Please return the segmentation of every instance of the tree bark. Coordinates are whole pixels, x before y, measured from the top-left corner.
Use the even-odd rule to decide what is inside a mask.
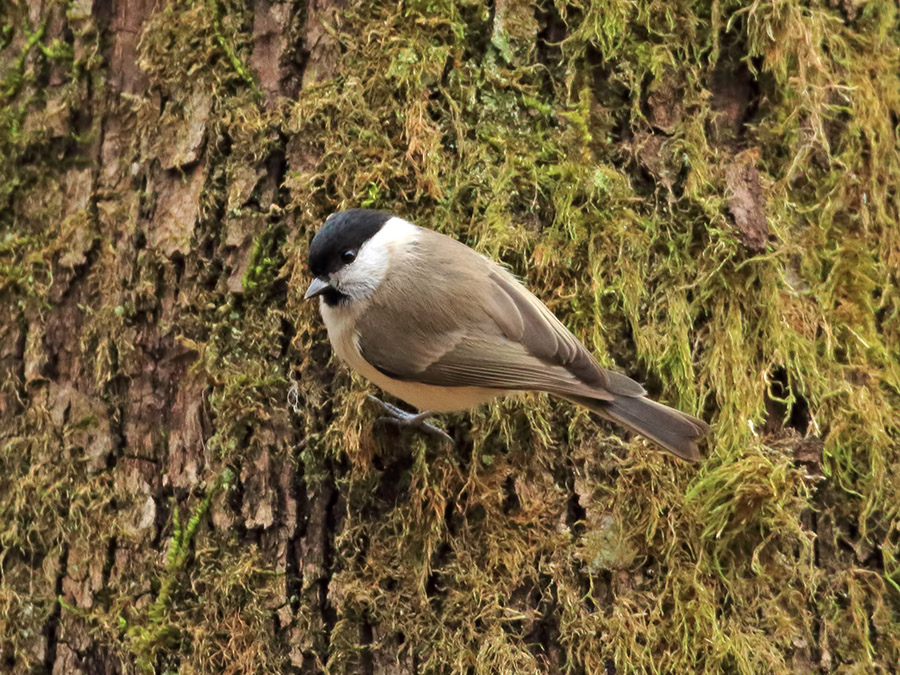
[[[557,2],[351,3],[346,0],[38,0],[1,6],[0,68],[0,671],[13,673],[250,672],[630,672],[656,667],[663,672],[891,672],[900,660],[898,487],[898,361],[896,195],[877,187],[900,177],[893,132],[899,112],[897,41],[873,26],[890,24],[886,9],[846,2],[763,15],[761,8],[699,8]],[[451,233],[510,264],[577,333],[661,396],[718,423],[711,461],[698,471],[536,395],[447,420],[455,449],[375,425],[360,382],[334,361],[314,307],[301,300],[307,242],[329,212],[359,204],[383,208]],[[857,70],[841,61],[827,30],[846,44]]]

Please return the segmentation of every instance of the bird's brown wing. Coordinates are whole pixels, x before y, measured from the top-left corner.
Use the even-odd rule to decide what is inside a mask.
[[[528,353],[545,363],[563,367],[579,380],[595,389],[626,396],[639,396],[647,394],[642,386],[628,377],[601,367],[594,357],[581,343],[550,311],[544,304],[527,290],[511,274],[498,267],[490,272],[494,302],[498,309],[492,315],[507,338],[524,346]]]
[[[358,318],[359,349],[365,360],[392,378],[440,386],[471,386],[503,389],[538,390],[611,401],[614,395],[641,396],[645,390],[630,378],[601,368],[595,359],[537,298],[528,292],[511,274],[458,242],[431,231],[423,230],[416,254],[429,261],[429,278],[416,278],[401,270],[393,272],[374,294],[369,309]]]

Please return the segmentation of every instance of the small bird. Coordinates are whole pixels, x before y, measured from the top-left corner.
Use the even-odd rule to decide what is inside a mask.
[[[580,405],[651,440],[680,458],[699,461],[698,443],[709,430],[707,423],[647,398],[645,388],[627,376],[604,368],[567,328],[506,269],[454,239],[383,212],[367,209],[350,209],[331,215],[312,239],[307,262],[314,277],[304,298],[320,297],[320,309],[333,350],[350,367],[388,393],[423,411],[415,415],[373,398],[391,415],[390,421],[450,437],[424,421],[433,413],[471,409],[500,396],[527,390],[546,392]]]

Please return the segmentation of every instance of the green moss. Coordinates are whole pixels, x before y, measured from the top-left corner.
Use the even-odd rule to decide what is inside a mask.
[[[228,489],[234,480],[234,473],[227,467],[194,508],[186,525],[182,526],[177,503],[172,510],[172,531],[165,562],[159,581],[159,589],[153,601],[142,611],[133,614],[128,619],[120,616],[120,626],[125,630],[125,640],[138,668],[145,672],[155,672],[155,665],[160,651],[168,651],[176,647],[182,632],[170,618],[173,591],[191,552],[194,537],[200,524],[206,516],[213,498],[219,490]]]
[[[561,63],[539,71],[464,58],[479,22],[449,9],[423,31],[415,11],[361,15],[368,42],[346,44],[347,78],[322,84],[296,105],[293,132],[321,136],[324,160],[312,171],[289,176],[297,203],[371,203],[461,237],[486,253],[506,260],[595,350],[633,362],[639,375],[660,378],[664,397],[690,410],[716,409],[714,456],[693,480],[687,472],[659,478],[659,492],[648,483],[651,459],[630,454],[619,472],[611,522],[634,525],[627,543],[668,571],[638,589],[614,586],[615,614],[566,607],[564,636],[574,665],[598,669],[610,653],[623,668],[783,670],[798,642],[813,640],[812,615],[830,604],[813,557],[813,535],[801,526],[800,517],[817,503],[817,480],[792,461],[798,442],[762,431],[767,397],[781,396],[788,409],[802,398],[811,406],[811,432],[825,438],[825,477],[842,486],[841,508],[880,540],[896,518],[887,466],[897,461],[896,334],[877,324],[878,306],[895,308],[895,275],[882,261],[894,258],[897,202],[867,191],[874,171],[886,186],[897,177],[895,137],[883,101],[897,111],[897,46],[887,34],[845,25],[831,9],[786,5],[722,6],[706,17],[684,3],[658,8],[605,2],[562,12],[571,24]],[[432,494],[436,459],[412,467],[408,508],[399,504],[392,532],[359,523],[367,541],[402,541],[400,553],[366,550],[366,565],[341,574],[342,584],[366,575],[353,605],[431,649],[428,663],[454,663],[452,654],[470,654],[469,667],[503,652],[512,668],[516,651],[496,651],[495,619],[482,621],[484,634],[453,618],[507,606],[514,593],[514,551],[484,552],[491,535],[472,523],[453,534],[428,516],[446,507],[438,495],[459,494],[512,542],[533,552],[539,567],[551,563],[538,544],[556,537],[532,519],[536,540],[523,542],[506,515],[484,505],[497,492],[473,493],[472,482],[503,473],[506,456],[529,438],[507,416],[537,418],[537,428],[560,429],[559,408],[503,404],[504,415],[475,413],[471,430],[476,450],[495,458],[489,468],[462,474],[439,472],[437,494]],[[754,162],[763,171],[768,219],[776,239],[756,258],[743,252],[728,221],[724,166],[729,152],[710,140],[709,76],[726,42],[749,55],[768,96],[753,120]],[[667,128],[667,151],[681,176],[662,203],[641,195],[633,166],[611,151],[604,119],[614,113],[634,132],[647,130],[647,81],[675,80],[683,115]],[[441,614],[428,621],[421,581],[441,544],[452,550],[442,572]],[[625,112],[602,110],[585,72],[588,53],[606,69],[604,87],[626,91]],[[413,561],[420,571],[387,599],[370,592]],[[829,118],[847,125],[836,146],[828,143]],[[600,633],[609,649],[586,647],[576,636]],[[789,382],[783,394],[773,394],[772,374],[783,368]],[[876,52],[878,77],[846,64],[863,62]],[[583,555],[598,544],[595,530],[573,545]],[[553,576],[551,594],[566,595],[571,579]],[[417,94],[424,88],[436,91],[425,118]],[[881,5],[864,19],[883,26],[889,9]],[[847,374],[864,371],[870,386],[853,385]],[[436,84],[437,68],[450,59],[454,67]],[[523,634],[505,631],[506,646],[518,644]],[[497,434],[513,442],[507,451],[490,440]],[[509,62],[502,33],[493,43]],[[830,155],[825,162],[810,160],[819,147]],[[877,638],[855,629],[860,645]],[[860,135],[878,149],[862,153]],[[407,40],[389,39],[408,25]],[[749,616],[769,617],[753,628]],[[405,607],[405,621],[390,608]],[[455,606],[456,593],[471,599]],[[878,232],[875,247],[863,243]],[[574,428],[569,443],[585,433]]]
[[[143,187],[125,188],[66,220],[53,135],[34,121],[39,101],[28,59],[66,63],[73,82],[83,82],[97,64],[23,27],[24,42],[0,33],[0,49],[16,48],[0,114],[0,246],[0,298],[19,323],[41,322],[67,238],[81,231],[97,257],[86,279],[85,310],[92,317],[79,341],[99,397],[117,409],[116,382],[139,375],[138,327],[150,323],[197,358],[190,371],[214,428],[203,453],[206,478],[251,469],[263,458],[299,475],[310,496],[335,488],[340,525],[333,564],[295,581],[301,596],[282,602],[286,579],[235,527],[203,527],[210,500],[235,518],[246,517],[210,491],[179,494],[164,532],[168,556],[123,576],[151,600],[127,614],[134,592],[125,583],[90,611],[65,607],[66,618],[83,620],[112,652],[143,667],[201,672],[246,669],[281,671],[298,656],[338,672],[397,651],[428,672],[603,671],[611,659],[620,672],[788,672],[808,668],[886,672],[900,660],[900,482],[900,260],[899,46],[895,3],[872,0],[859,8],[794,2],[643,3],[595,1],[541,3],[537,16],[529,3],[436,2],[364,3],[345,11],[333,32],[341,50],[341,72],[269,107],[260,100],[249,69],[253,14],[244,2],[172,2],[155,12],[141,35],[141,62],[154,92],[172,103],[161,118],[142,102],[126,111],[136,133],[127,159],[148,176],[161,128],[179,123],[190,94],[211,94],[202,161],[208,170],[184,271],[151,246],[120,262],[110,232],[146,227]],[[363,381],[330,362],[316,308],[301,299],[307,241],[329,212],[358,204],[385,209],[453,236],[508,264],[606,364],[624,366],[659,398],[711,420],[715,432],[706,464],[688,468],[554,400],[532,394],[445,419],[463,441],[455,450],[376,428]],[[1,612],[37,633],[57,603],[53,575],[39,583],[29,620],[18,559],[60,560],[68,543],[131,537],[110,506],[137,498],[126,488],[89,472],[84,447],[104,417],[90,411],[64,423],[34,403],[0,434]],[[744,247],[734,224],[727,167],[737,162],[758,169],[770,236],[760,251]],[[252,177],[287,137],[288,173],[281,191]],[[325,576],[333,624],[326,640],[315,575]],[[566,24],[565,39],[549,45],[534,36],[550,19]],[[0,639],[25,664],[27,651],[0,618]],[[747,86],[745,102],[718,85],[721,74]],[[182,293],[162,308],[161,292],[176,286]],[[736,131],[727,128],[731,105],[740,110]],[[47,460],[61,441],[67,451],[58,463]],[[249,187],[231,193],[242,169]]]

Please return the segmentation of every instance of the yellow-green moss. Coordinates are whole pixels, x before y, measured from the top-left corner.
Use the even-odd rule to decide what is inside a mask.
[[[117,378],[134,376],[134,326],[158,308],[158,286],[185,286],[179,312],[167,315],[159,330],[198,356],[192,367],[216,428],[204,449],[206,484],[271,452],[313,491],[334,484],[343,514],[327,591],[336,616],[328,649],[314,655],[335,673],[391,648],[416,660],[421,672],[539,672],[552,664],[571,672],[601,672],[612,661],[620,672],[791,672],[801,667],[887,673],[900,659],[900,196],[900,51],[896,3],[874,0],[854,8],[792,1],[737,3],[591,1],[530,3],[433,0],[355,4],[333,29],[341,49],[340,74],[300,91],[296,101],[263,102],[251,78],[252,8],[237,0],[169,3],[156,11],[141,35],[141,63],[155,92],[172,102],[172,119],[194,91],[211,95],[201,207],[182,281],[170,259],[152,247],[135,254],[132,278],[117,277],[115,246],[102,222],[122,228],[140,207],[139,190],[97,197],[104,203],[67,223],[57,179],[67,167],[36,117],[41,98],[28,57],[69,64],[72,97],[100,63],[81,64],[29,25],[0,87],[0,213],[0,303],[17,320],[40,321],[69,227],[84,231],[99,257],[89,275],[91,317],[80,344],[95,365],[91,375],[103,397]],[[454,450],[375,429],[362,381],[329,363],[316,307],[301,300],[307,241],[325,217],[337,209],[361,205],[382,208],[456,237],[509,265],[606,364],[623,366],[663,400],[709,418],[715,428],[708,461],[688,468],[558,402],[530,395],[445,419],[463,441]],[[283,670],[297,644],[313,645],[317,611],[292,598],[290,631],[275,619],[284,578],[239,532],[208,527],[205,515],[183,531],[173,515],[209,503],[200,485],[177,499],[163,534],[173,545],[131,580],[149,588],[155,604],[126,614],[132,591],[124,584],[90,611],[64,606],[125,662],[196,672]],[[0,571],[15,554],[59,559],[66,547],[130,535],[110,504],[134,495],[89,471],[76,435],[101,423],[89,414],[62,423],[35,402],[10,428],[0,429]],[[734,230],[726,167],[737,160],[758,168],[771,236],[762,251],[747,250]],[[283,194],[271,203],[226,206],[238,171],[259,168],[272,149],[297,139],[308,147],[306,161],[288,165]],[[746,74],[757,93],[739,139],[719,135],[712,81],[717,69]],[[44,579],[31,600],[21,594],[23,579],[1,577],[0,610],[33,633],[54,609],[56,590]],[[229,227],[242,229],[248,262],[235,295],[223,274],[207,285],[197,282],[210,255],[226,257]],[[162,125],[144,100],[122,107],[137,126],[130,157],[146,171]],[[565,39],[536,47],[535,31],[551,19],[565,25]],[[802,404],[809,408],[808,436],[780,426]],[[11,622],[0,619],[0,645],[17,645]],[[292,448],[276,434],[292,425],[303,442]],[[674,96],[662,122],[649,101]],[[363,643],[360,626],[379,627],[373,644]],[[286,401],[292,378],[298,382],[296,411]],[[284,344],[284,323],[297,330],[290,346]],[[62,462],[48,460],[61,437]]]

